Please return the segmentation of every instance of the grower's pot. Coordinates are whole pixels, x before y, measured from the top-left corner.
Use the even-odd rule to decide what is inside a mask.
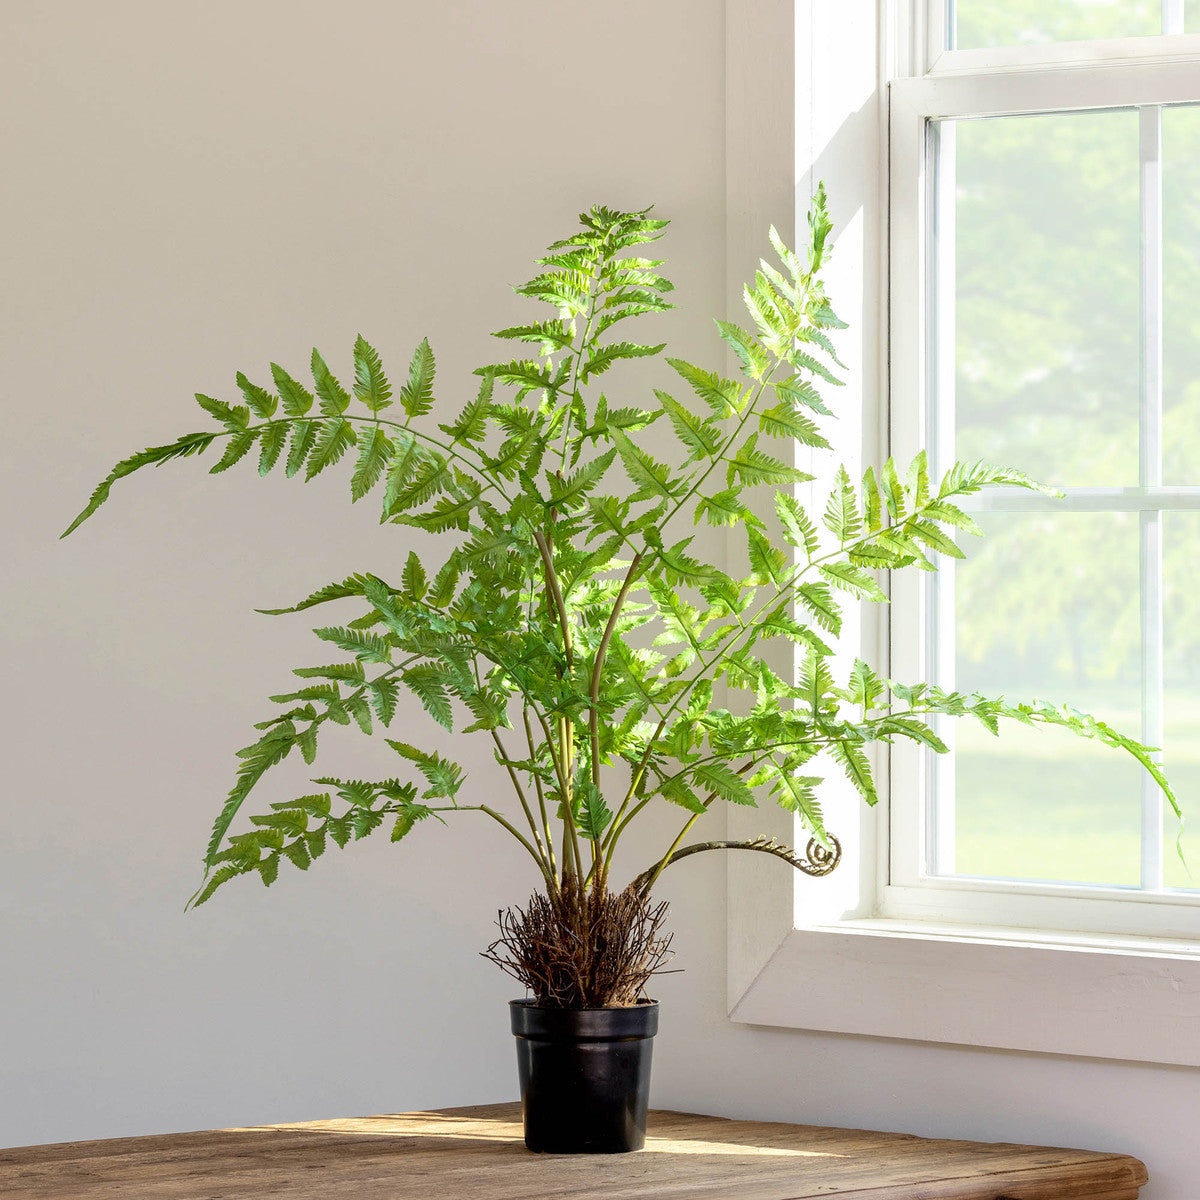
[[[518,1000],[510,1002],[511,1026],[516,1039],[526,1147],[532,1151],[556,1153],[621,1153],[640,1149],[644,1146],[653,1040],[658,1024],[658,1003],[653,1000],[623,1008],[562,1009],[540,1008],[533,1001]]]

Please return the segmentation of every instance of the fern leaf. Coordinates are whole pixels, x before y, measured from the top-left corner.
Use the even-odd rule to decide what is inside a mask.
[[[783,402],[793,406],[800,405],[808,408],[822,415],[832,415],[831,410],[825,406],[811,382],[804,379],[796,373],[787,379],[770,384]]]
[[[668,800],[696,814],[702,814],[706,812],[707,808],[703,801],[695,791],[682,777],[676,776],[665,780],[658,786],[658,793]]]
[[[462,768],[454,762],[444,759],[435,752],[425,752],[407,743],[387,739],[388,744],[403,757],[415,763],[430,785],[428,790],[423,793],[423,798],[453,798],[461,786],[465,778]]]
[[[429,412],[433,404],[432,388],[436,363],[427,338],[423,339],[416,349],[410,363],[408,381],[401,387],[400,401],[408,417],[420,416]]]
[[[261,387],[251,382],[241,371],[236,374],[236,382],[244,397],[250,410],[261,419],[268,420],[275,415],[279,399]]]
[[[576,507],[601,480],[614,460],[617,452],[614,447],[565,479],[558,476],[547,475],[550,492],[548,503],[553,507],[564,510]]]
[[[365,589],[369,581],[386,589],[385,584],[375,576],[366,574],[348,576],[342,583],[332,583],[314,592],[294,606],[272,609],[259,609],[255,611],[267,615],[280,615],[298,612],[330,601],[353,596],[365,596]]]
[[[929,547],[947,556],[959,559],[965,558],[965,554],[953,540],[935,526],[929,523],[917,520],[910,520],[906,526],[908,533]]]
[[[840,632],[841,622],[841,611],[831,594],[827,585],[822,583],[806,583],[797,587],[797,597],[821,628],[835,636]]]
[[[340,417],[349,407],[351,397],[333,375],[318,350],[314,347],[311,358],[311,367],[317,395],[320,401],[320,410],[326,417]]]
[[[697,524],[703,514],[709,524],[717,526],[729,525],[742,521],[749,525],[761,526],[762,522],[741,502],[739,489],[734,488],[722,491],[710,497],[700,496],[697,502],[695,518]]]
[[[291,443],[285,469],[287,477],[293,478],[305,464],[316,441],[318,422],[309,420],[298,420],[293,423],[292,430]]]
[[[756,802],[753,793],[739,774],[724,764],[719,762],[697,764],[691,768],[691,774],[694,781],[701,784],[720,797],[733,803],[746,806],[755,806]]]
[[[887,602],[887,597],[878,584],[866,571],[848,562],[831,562],[821,565],[819,569],[823,577],[835,587],[846,591],[861,599],[867,599],[879,602]]]
[[[930,498],[930,483],[926,450],[921,449],[911,462],[906,483],[907,490],[912,497],[914,508],[919,509],[925,506]]]
[[[279,458],[288,436],[288,423],[282,422],[271,422],[261,434],[260,444],[259,474],[265,476],[274,467]]]
[[[446,673],[443,668],[432,666],[416,666],[402,673],[401,680],[418,698],[425,709],[437,722],[450,731],[453,727],[453,711],[446,689]]]
[[[940,499],[926,504],[923,510],[924,516],[962,530],[974,536],[982,536],[982,530],[975,520],[958,507],[945,500]]]
[[[310,480],[326,468],[336,463],[350,446],[355,444],[356,438],[353,428],[344,418],[337,417],[321,423],[319,436],[308,458],[305,476],[306,481]]]
[[[863,518],[858,506],[857,497],[844,468],[839,467],[827,504],[823,519],[824,523],[843,544],[857,539],[863,531]]]
[[[353,355],[355,370],[354,395],[375,414],[391,405],[391,386],[384,371],[379,354],[360,334],[356,338]]]
[[[618,360],[650,356],[660,353],[665,347],[665,343],[651,346],[627,342],[618,342],[607,345],[593,347],[586,361],[582,366],[579,373],[580,383],[586,383],[591,378],[605,372]]]
[[[296,381],[281,367],[275,363],[271,363],[270,368],[286,414],[295,417],[304,416],[311,408],[314,401],[313,395],[304,387]]]
[[[466,404],[454,422],[450,425],[442,424],[438,428],[452,438],[452,444],[475,443],[483,441],[487,427],[487,418],[490,411],[493,391],[493,380],[491,374],[485,375],[475,398]]]
[[[787,437],[809,446],[820,448],[828,448],[829,444],[812,421],[789,406],[780,404],[759,413],[759,423],[760,431],[772,437]]]
[[[368,696],[377,717],[384,726],[390,725],[395,713],[398,696],[398,685],[394,679],[386,676],[382,676],[366,683]]]
[[[869,763],[862,749],[852,743],[841,741],[834,741],[829,748],[832,755],[842,766],[847,777],[866,802],[870,805],[876,805],[878,798]]]
[[[356,502],[364,496],[373,488],[394,451],[394,446],[390,439],[378,425],[370,427],[361,437],[359,457],[351,481],[352,502]]]
[[[253,447],[258,437],[258,430],[246,430],[235,434],[230,438],[222,457],[210,470],[211,474],[221,473],[241,460]]]
[[[907,508],[905,492],[899,480],[893,458],[889,458],[883,465],[880,477],[880,481],[884,500],[891,517],[896,521],[903,521],[907,514]]]
[[[769,359],[762,347],[747,331],[733,323],[717,320],[716,323],[721,337],[732,349],[742,364],[744,370],[752,378],[758,380],[764,376],[769,365]]]
[[[538,344],[551,352],[565,349],[572,344],[574,334],[571,323],[563,320],[549,320],[542,322],[506,328],[492,333],[494,337]]]
[[[391,664],[391,646],[385,638],[377,634],[371,634],[343,627],[324,627],[314,630],[315,635],[322,640],[327,641],[352,654],[361,662]]]
[[[211,869],[215,864],[215,857],[235,816],[253,788],[267,771],[286,757],[294,744],[291,736],[268,734],[243,753],[236,780],[213,826],[206,852],[205,861],[206,868]]]
[[[249,409],[244,406],[233,407],[224,402],[197,392],[194,397],[202,408],[224,425],[226,429],[235,434],[246,429],[249,423]]]
[[[790,564],[787,554],[773,546],[762,532],[752,527],[747,527],[749,559],[752,571],[751,582],[761,585],[769,583],[774,584],[776,588],[783,588],[788,581]]]
[[[810,481],[813,476],[785,464],[779,460],[758,450],[757,433],[751,435],[733,457],[727,458],[727,484],[732,486],[736,478],[745,486],[802,482]]]
[[[809,560],[819,549],[819,540],[817,528],[802,505],[792,496],[784,492],[776,492],[775,497],[776,511],[782,525],[786,539],[793,545],[804,549]]]
[[[607,805],[600,791],[590,779],[583,778],[578,781],[576,788],[580,803],[577,819],[580,830],[588,840],[597,841],[601,838],[613,818],[613,814]]]
[[[416,601],[420,601],[426,593],[427,587],[427,577],[423,566],[415,552],[409,552],[402,574],[402,581],[406,594]]]
[[[151,465],[159,465],[170,460],[203,453],[220,434],[213,432],[185,434],[175,442],[145,449],[119,462],[94,490],[87,504],[60,536],[65,538],[94,513],[108,499],[113,483],[143,467]]]
[[[824,836],[823,816],[814,788],[823,781],[818,777],[806,776],[794,776],[786,769],[779,769],[777,776],[779,788],[776,801],[786,810],[798,814],[806,826],[818,836]]]
[[[612,436],[626,470],[637,489],[632,498],[636,500],[657,497],[672,499],[683,485],[682,481],[673,481],[671,470],[634,445],[630,439],[620,430],[612,430]]]
[[[697,395],[709,405],[719,420],[741,413],[745,402],[743,385],[739,382],[723,379],[714,373],[705,370],[678,358],[667,358],[666,362],[690,384]]]
[[[692,458],[714,458],[722,440],[720,431],[701,418],[692,413],[665,391],[656,389],[655,393],[681,442],[689,449]]]

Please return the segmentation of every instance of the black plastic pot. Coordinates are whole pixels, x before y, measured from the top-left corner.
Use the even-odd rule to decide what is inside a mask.
[[[511,1026],[516,1039],[526,1147],[531,1151],[551,1153],[622,1153],[641,1149],[644,1145],[651,1065],[652,1041],[658,1026],[658,1002],[647,1002],[633,1007],[570,1010],[538,1008],[533,1001],[519,1000],[510,1002]]]

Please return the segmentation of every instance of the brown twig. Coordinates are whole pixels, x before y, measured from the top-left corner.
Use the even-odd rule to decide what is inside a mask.
[[[536,893],[524,908],[512,908],[499,913],[500,936],[482,955],[524,985],[533,995],[539,1007],[556,1008],[630,1007],[644,997],[646,984],[671,958],[671,936],[659,933],[668,908],[665,902],[652,906],[631,887],[619,893],[590,890],[574,877],[567,877],[555,897]]]

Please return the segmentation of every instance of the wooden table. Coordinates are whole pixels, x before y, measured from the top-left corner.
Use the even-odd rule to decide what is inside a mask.
[[[1018,1145],[929,1140],[907,1135],[740,1121],[671,1112],[652,1112],[645,1151],[617,1156],[540,1156],[524,1150],[517,1104],[429,1112],[0,1150],[0,1194],[8,1200],[228,1200],[246,1197],[280,1197],[292,1200],[787,1200],[850,1197],[860,1200],[1135,1200],[1148,1175],[1142,1163],[1125,1155]]]

